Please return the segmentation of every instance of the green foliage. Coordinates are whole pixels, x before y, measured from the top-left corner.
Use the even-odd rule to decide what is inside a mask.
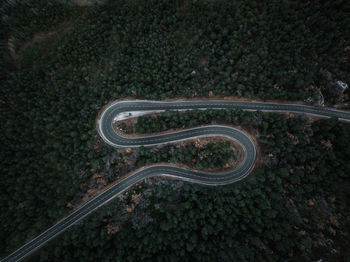
[[[160,114],[154,117],[147,116],[143,116],[139,117],[137,122],[134,127],[136,132],[141,133],[148,133],[164,131],[172,128],[187,127],[192,127],[211,123],[214,119],[217,122],[236,124],[241,123],[241,124],[258,123],[261,118],[261,112],[252,112],[244,111],[239,109],[229,110],[215,110],[194,110],[186,111],[185,113],[177,111],[167,111]]]
[[[346,11],[350,1],[284,1],[271,3],[267,1],[110,1],[105,5],[83,8],[66,5],[61,1],[39,1],[20,1],[20,6],[2,5],[1,50],[4,54],[1,60],[0,119],[0,164],[2,175],[0,206],[0,238],[1,254],[8,252],[67,213],[67,203],[84,191],[84,184],[91,175],[90,168],[103,169],[105,164],[103,159],[111,150],[95,147],[95,119],[99,109],[108,101],[128,96],[156,99],[184,96],[207,96],[211,91],[215,95],[241,95],[247,97],[274,98],[294,100],[309,96],[309,87],[319,81],[321,68],[348,72],[349,68],[344,47],[349,46],[349,19]],[[111,260],[151,260],[155,257],[172,260],[186,259],[201,260],[278,260],[278,256],[286,256],[300,239],[289,226],[291,222],[281,204],[281,189],[301,201],[315,194],[326,196],[339,195],[339,205],[345,207],[347,193],[337,191],[337,185],[347,182],[349,171],[349,128],[332,120],[320,122],[306,128],[299,119],[287,120],[282,116],[238,111],[210,110],[205,112],[191,111],[185,114],[168,112],[155,119],[141,118],[136,127],[138,132],[152,132],[172,128],[210,123],[214,117],[218,122],[259,126],[260,142],[274,157],[266,162],[268,170],[264,170],[242,185],[225,187],[222,191],[186,185],[182,208],[158,213],[159,220],[144,231],[124,230],[112,238],[101,229],[101,221],[95,218],[86,225],[64,235],[65,242],[55,242],[56,247],[40,253],[40,260],[76,261],[78,256],[82,261]],[[19,48],[36,33],[54,31],[64,23],[72,21],[71,29],[50,35],[23,49]],[[9,53],[12,44],[19,57],[15,62]],[[264,254],[256,247],[261,243],[267,247]],[[328,141],[334,146],[329,151],[322,145]],[[157,200],[165,206],[168,202],[161,197]]]
[[[2,173],[7,175],[2,177],[0,206],[1,236],[1,247],[9,247],[23,243],[27,234],[35,235],[67,212],[66,204],[72,200],[81,189],[81,185],[91,176],[90,167],[99,169],[101,160],[110,150],[102,149],[95,150],[92,146],[96,143],[94,125],[99,103],[98,99],[93,99],[94,95],[90,94],[87,104],[82,105],[78,90],[87,74],[75,72],[75,78],[66,82],[67,75],[70,71],[63,70],[46,77],[41,70],[29,71],[23,70],[7,76],[11,86],[4,87],[1,92],[2,101],[0,115],[2,122],[0,130],[2,134],[1,139],[2,149],[0,153]],[[49,79],[50,76],[56,80]]]
[[[187,144],[185,147],[180,147],[168,146],[162,147],[159,151],[155,151],[145,147],[141,147],[139,151],[139,156],[138,160],[140,164],[150,164],[160,162],[182,163],[199,170],[203,169],[214,168],[222,169],[225,164],[230,160],[235,161],[236,157],[234,152],[230,146],[230,143],[226,141],[217,143],[210,142],[202,147],[195,146],[194,143]]]
[[[264,147],[263,155],[265,163],[249,178],[242,183],[217,188],[203,187],[191,184],[184,184],[177,196],[175,182],[154,186],[143,183],[144,191],[156,190],[146,198],[150,205],[146,210],[152,214],[153,222],[139,230],[124,226],[116,235],[106,235],[106,222],[115,221],[115,217],[111,218],[111,210],[118,209],[118,202],[111,204],[95,215],[84,224],[63,235],[33,259],[37,261],[43,261],[55,250],[57,257],[53,261],[78,259],[82,261],[94,261],[102,258],[106,261],[134,261],[143,260],[150,261],[154,259],[180,261],[211,261],[215,260],[232,261],[280,261],[288,257],[291,253],[298,254],[301,247],[309,253],[313,246],[313,240],[320,232],[320,214],[318,209],[312,209],[308,224],[301,222],[302,216],[295,211],[297,207],[305,205],[307,200],[319,197],[325,199],[334,198],[338,200],[334,212],[340,212],[348,215],[349,193],[347,189],[349,184],[349,167],[347,159],[350,142],[350,127],[331,119],[319,121],[311,125],[302,117],[287,118],[277,114],[264,114],[258,128],[261,135],[259,141]],[[169,151],[169,147],[163,147],[156,154],[145,148],[141,148],[139,161],[161,161]],[[269,161],[265,158],[272,152],[274,158]],[[321,141],[328,141],[332,144],[331,148],[323,148],[330,145]],[[135,216],[140,215],[137,210],[133,212]],[[94,248],[98,246],[100,251],[96,252]],[[338,157],[334,162],[333,153]],[[299,232],[308,232],[306,236]],[[116,216],[124,216],[117,212]],[[193,114],[189,111],[183,114]],[[322,167],[327,169],[321,172]]]
[[[319,81],[321,69],[332,70],[335,58],[339,61],[339,71],[347,71],[347,65],[343,62],[344,48],[349,44],[345,32],[350,31],[344,11],[347,5],[346,0],[326,5],[318,2],[311,4],[300,2],[291,4],[289,0],[279,3],[257,2],[253,5],[242,2],[213,3],[205,1],[200,1],[194,4],[183,1],[164,3],[160,1],[153,1],[149,4],[120,1],[111,1],[106,5],[82,10],[83,15],[77,17],[72,30],[42,41],[21,55],[21,67],[31,67],[47,65],[54,65],[59,68],[69,65],[81,65],[89,69],[91,74],[90,85],[112,95],[129,95],[154,99],[162,99],[166,97],[189,96],[194,95],[207,96],[210,91],[217,95],[234,95],[250,97],[289,99],[290,100],[303,99],[310,96],[310,87]],[[31,28],[26,31],[46,30],[74,13],[76,8],[53,1],[51,5],[46,7],[40,0],[38,6],[39,13],[34,20],[30,13],[31,8],[23,7],[29,14],[22,17],[15,13],[10,18],[10,28],[25,26]],[[49,10],[40,16],[42,9]],[[334,19],[334,9],[338,13]],[[319,27],[320,20],[323,26]],[[88,67],[89,62],[94,64]]]
[[[78,14],[78,9],[76,6],[58,0],[34,0],[15,1],[7,0],[2,3],[2,8],[1,12],[3,18],[1,22],[3,26],[0,32],[3,37],[8,36],[11,40],[11,44],[13,44],[16,49],[20,46],[22,42],[30,39],[34,33],[40,32],[43,33],[52,29],[53,29],[63,22],[77,14]]]
[[[86,247],[98,245],[98,247],[103,249],[103,261],[128,261],[145,260],[150,261],[156,258],[162,261],[172,259],[172,261],[210,261],[219,259],[225,261],[245,260],[260,261],[267,258],[274,261],[294,247],[300,238],[291,227],[283,226],[292,222],[286,212],[280,212],[269,215],[262,215],[271,208],[285,211],[281,205],[279,199],[270,201],[264,188],[270,181],[263,184],[252,178],[245,183],[234,186],[226,186],[221,189],[202,187],[196,185],[186,184],[181,191],[181,198],[177,199],[173,208],[167,208],[169,201],[168,196],[173,194],[172,188],[166,185],[159,185],[153,195],[152,202],[157,203],[160,207],[151,209],[155,222],[140,230],[132,230],[125,228],[112,237],[105,234],[102,221],[104,217],[108,217],[107,208],[103,210],[86,224],[77,228],[61,237],[51,246],[38,257],[33,258],[37,261],[44,260],[47,252],[54,249],[58,251],[58,258],[51,258],[55,261],[61,259],[68,261],[74,257],[80,261],[94,261],[102,255]],[[277,194],[281,193],[278,185],[272,187]],[[283,245],[278,245],[280,239],[289,239],[283,241]],[[78,235],[82,236],[80,240],[73,236]],[[76,248],[82,242],[84,247]],[[264,250],[260,251],[262,246],[267,246]],[[258,176],[265,176],[262,171]],[[281,249],[276,254],[277,246]],[[112,209],[115,204],[111,204]],[[84,233],[89,230],[89,234]]]

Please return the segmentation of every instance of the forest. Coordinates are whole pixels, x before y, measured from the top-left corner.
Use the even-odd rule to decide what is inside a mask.
[[[205,143],[200,143],[200,141],[196,141],[179,148],[172,146],[164,146],[159,150],[151,150],[145,147],[140,147],[139,153],[138,164],[145,165],[160,162],[181,163],[185,164],[194,169],[202,170],[205,169],[223,169],[225,165],[230,161],[235,162],[237,158],[234,151],[231,146],[229,141],[215,143],[213,142]]]
[[[107,164],[106,156],[118,155],[111,168],[109,182],[117,179],[129,156],[104,145],[99,139],[95,127],[96,115],[107,102],[125,98],[151,99],[213,97],[229,97],[301,101],[310,97],[315,90],[324,90],[328,104],[336,101],[336,96],[327,91],[336,79],[349,83],[350,19],[347,13],[350,2],[345,0],[329,1],[167,1],[132,1],[110,0],[101,5],[79,6],[68,0],[37,0],[15,1],[5,0],[0,5],[1,23],[0,32],[2,56],[0,60],[0,146],[1,188],[0,201],[0,257],[4,256],[73,210],[69,203],[78,203],[89,189],[88,184],[95,173],[103,173]],[[317,244],[320,234],[332,235],[333,230],[348,231],[349,150],[349,126],[334,119],[311,122],[304,117],[238,111],[208,110],[182,113],[166,112],[156,117],[140,117],[134,128],[138,133],[150,133],[174,128],[189,127],[217,122],[240,126],[257,135],[262,149],[263,163],[253,176],[238,185],[224,187],[220,190],[174,181],[155,180],[142,183],[145,207],[137,207],[126,215],[117,211],[131,199],[118,199],[89,217],[36,254],[32,261],[130,261],[158,259],[208,261],[219,258],[225,261],[278,261],[298,254],[305,257]],[[147,149],[137,150],[135,165],[159,162],[169,158],[161,150],[156,155],[148,156]],[[219,167],[234,154],[215,142],[206,150],[219,152],[214,165]],[[172,160],[186,164],[186,158],[176,154],[196,156],[190,143],[182,152],[175,152]],[[106,227],[121,220],[125,223],[118,234],[107,234]],[[212,158],[201,162],[195,158],[197,168],[210,168]],[[331,213],[318,213],[318,202],[328,204]],[[147,212],[148,223],[131,219]],[[344,93],[344,102],[349,102],[349,88]],[[339,223],[329,222],[330,217],[339,217]],[[327,220],[320,230],[317,220]],[[305,205],[310,199],[315,205]],[[123,215],[132,221],[123,221]],[[341,253],[342,259],[349,256]]]
[[[263,162],[255,174],[239,184],[224,186],[219,189],[181,182],[156,179],[144,182],[93,215],[84,223],[67,232],[34,257],[32,261],[45,261],[49,258],[53,261],[65,260],[94,261],[102,259],[104,261],[154,261],[155,256],[160,261],[211,261],[215,260],[232,261],[293,261],[312,261],[329,256],[329,250],[324,253],[311,253],[312,249],[322,247],[327,238],[338,238],[345,242],[344,246],[336,246],[338,252],[329,261],[346,261],[349,254],[347,247],[349,240],[341,234],[349,229],[349,158],[350,126],[332,119],[313,122],[302,116],[289,117],[276,114],[263,114],[256,112],[253,117],[261,120],[249,125],[258,131],[262,154]],[[150,163],[160,161],[163,152],[162,148],[158,154],[149,154],[149,149],[140,149],[139,161]],[[157,117],[150,117],[149,121],[157,122]],[[210,121],[217,121],[214,116]]]

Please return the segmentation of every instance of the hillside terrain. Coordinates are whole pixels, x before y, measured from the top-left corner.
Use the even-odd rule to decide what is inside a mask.
[[[327,107],[337,105],[349,111],[350,89],[338,83],[350,84],[350,18],[346,12],[350,7],[349,1],[187,1],[100,1],[96,5],[83,1],[36,0],[4,1],[0,4],[1,23],[0,96],[0,145],[1,188],[0,201],[0,257],[5,256],[104,189],[143,165],[168,162],[202,170],[218,171],[234,166],[239,159],[239,151],[234,145],[217,140],[210,142],[189,141],[160,147],[115,149],[105,144],[96,132],[96,119],[103,107],[112,101],[122,99],[143,99],[164,100],[181,98],[200,99],[219,97],[232,99],[285,101],[318,105],[322,96]],[[252,175],[238,184],[212,188],[164,178],[147,179],[102,208],[34,254],[29,261],[190,261],[316,261],[347,261],[349,254],[350,125],[333,118],[321,120],[303,115],[251,112],[239,110],[194,110],[183,112],[169,112],[139,117],[125,127],[128,134],[148,134],[211,124],[231,125],[246,131],[255,139],[259,149],[259,162]]]

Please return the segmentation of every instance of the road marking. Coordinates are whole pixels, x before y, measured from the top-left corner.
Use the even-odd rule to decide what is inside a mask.
[[[193,138],[207,136],[224,136],[234,140],[240,143],[245,153],[245,157],[240,165],[231,171],[217,174],[212,176],[208,173],[169,166],[154,166],[140,170],[129,176],[84,204],[79,208],[33,239],[2,260],[2,262],[9,261],[13,262],[22,260],[53,238],[73,225],[104,204],[108,202],[132,186],[145,178],[153,175],[175,177],[189,182],[213,186],[234,183],[241,180],[247,176],[255,166],[256,154],[256,148],[254,142],[242,131],[232,127],[215,125],[188,129],[166,134],[146,137],[130,138],[123,137],[116,133],[113,127],[113,121],[115,116],[121,113],[146,110],[152,112],[152,110],[179,110],[228,109],[273,112],[289,112],[307,114],[322,117],[330,117],[335,116],[345,121],[350,121],[350,112],[343,111],[327,108],[321,108],[296,104],[286,104],[255,102],[224,101],[220,100],[200,101],[176,101],[170,102],[139,100],[133,101],[118,101],[111,104],[105,109],[97,120],[98,131],[102,139],[108,144],[115,147],[138,147],[143,144],[147,146],[171,143]]]

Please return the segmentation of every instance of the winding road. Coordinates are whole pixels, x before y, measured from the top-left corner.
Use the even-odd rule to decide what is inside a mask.
[[[52,239],[82,219],[95,210],[140,181],[148,177],[159,176],[175,177],[187,181],[200,184],[214,186],[223,185],[233,183],[243,179],[253,170],[256,159],[256,146],[250,137],[242,131],[232,127],[215,125],[193,128],[165,134],[143,137],[139,137],[129,138],[120,136],[113,128],[113,124],[118,114],[143,111],[148,113],[171,110],[214,109],[238,109],[254,111],[258,110],[268,112],[289,112],[306,114],[325,118],[330,117],[336,117],[344,121],[350,121],[350,112],[336,110],[328,108],[310,106],[295,104],[285,104],[258,102],[244,102],[224,100],[186,101],[161,102],[156,101],[132,100],[134,101],[120,101],[113,103],[106,107],[100,116],[97,121],[97,128],[100,135],[105,142],[114,147],[133,147],[157,145],[163,144],[200,137],[217,136],[224,136],[234,140],[241,145],[245,153],[244,159],[237,168],[224,173],[213,174],[192,170],[170,166],[160,165],[144,168],[134,173],[87,202],[76,210],[2,260],[2,262],[15,261],[21,261]]]

